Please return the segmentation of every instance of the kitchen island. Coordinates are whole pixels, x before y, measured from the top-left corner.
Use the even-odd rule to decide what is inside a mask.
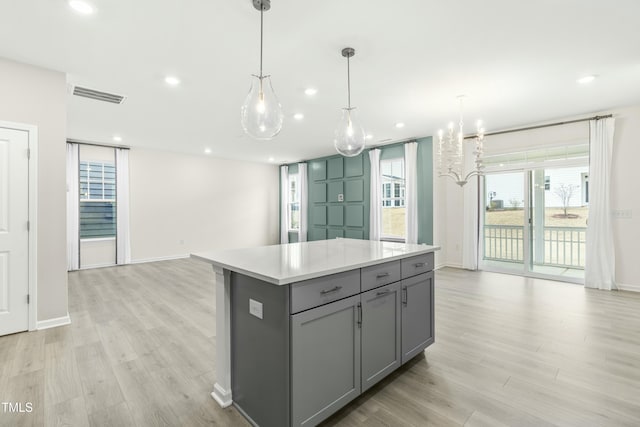
[[[192,257],[212,264],[216,279],[216,381],[212,395],[223,408],[232,404],[253,424],[261,426],[309,426],[318,424],[434,342],[434,251],[440,248],[433,246],[349,239],[336,239],[213,252],[195,253]]]

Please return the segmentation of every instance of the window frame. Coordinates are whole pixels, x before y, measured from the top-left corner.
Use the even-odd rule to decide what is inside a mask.
[[[113,205],[114,218],[113,222],[114,226],[114,234],[91,237],[80,237],[80,241],[116,240],[117,236],[117,189],[116,166],[115,162],[100,160],[81,160],[79,164],[78,187],[79,185],[79,209],[84,204],[103,204],[108,203]],[[91,184],[100,184],[101,188],[102,198],[90,198],[91,194],[90,188]],[[101,164],[101,176],[99,180],[97,178],[91,179],[90,175],[91,171],[91,164]],[[105,180],[105,166],[109,166],[113,167],[114,179]],[[113,185],[113,198],[105,198],[106,186]],[[86,177],[83,178],[80,173],[83,164],[87,164]],[[79,221],[79,236],[82,236],[82,215],[80,212]],[[86,196],[80,191],[84,183],[86,186]]]
[[[380,210],[380,217],[382,221],[383,210],[387,208],[405,208],[405,225],[406,223],[406,174],[405,161],[404,157],[393,157],[395,158],[383,159],[380,160],[381,201],[379,208]],[[391,163],[401,161],[402,175],[401,180],[385,179],[383,173],[383,163]],[[380,236],[381,241],[399,242],[403,243],[406,242],[406,235],[395,235],[385,234],[381,223]],[[388,189],[391,197],[384,197]],[[397,187],[399,196],[395,196]],[[402,233],[406,233],[405,229]],[[387,205],[384,203],[390,203]]]
[[[298,218],[298,227],[293,229],[293,216],[292,214],[293,210],[293,206],[297,205],[297,210],[299,214],[300,210],[300,198],[299,177],[298,173],[288,174],[288,187],[289,197],[287,205],[288,213],[287,228],[289,232],[294,232],[299,233],[300,229],[300,218]],[[295,194],[295,200],[292,200],[292,186],[295,182],[294,196]]]

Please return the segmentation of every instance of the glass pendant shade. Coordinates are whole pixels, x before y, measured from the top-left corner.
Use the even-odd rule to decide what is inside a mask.
[[[334,145],[337,151],[342,155],[348,157],[356,156],[362,152],[365,146],[365,141],[366,135],[364,130],[358,119],[357,114],[353,108],[342,108],[342,117],[335,131]]]
[[[241,108],[241,124],[245,132],[253,138],[261,140],[268,140],[274,138],[282,129],[284,117],[281,106],[272,87],[269,76],[253,76],[250,90]]]

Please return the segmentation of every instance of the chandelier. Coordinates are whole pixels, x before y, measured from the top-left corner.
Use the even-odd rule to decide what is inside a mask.
[[[469,137],[474,139],[475,143],[475,148],[473,152],[474,160],[474,168],[465,174],[465,152],[463,144],[464,141],[463,102],[465,95],[458,96],[460,107],[459,129],[457,133],[454,132],[454,126],[453,121],[449,123],[446,139],[443,130],[438,131],[439,144],[438,147],[438,174],[441,178],[445,176],[451,178],[461,187],[465,185],[471,177],[482,175],[484,166],[482,161],[484,134],[485,131],[480,120],[477,123],[477,128],[475,136]]]

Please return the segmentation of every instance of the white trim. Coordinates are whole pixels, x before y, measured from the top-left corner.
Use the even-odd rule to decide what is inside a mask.
[[[178,255],[174,255],[159,257],[148,258],[132,260],[130,264],[137,264],[153,262],[164,261],[180,259],[188,258],[191,256],[188,254],[180,254]]]
[[[67,315],[62,317],[49,319],[37,322],[37,329],[40,330],[47,329],[67,325],[71,323],[70,316],[68,312]]]
[[[640,285],[638,284],[627,284],[617,283],[618,290],[624,291],[639,292],[640,292]]]
[[[99,268],[113,267],[117,265],[114,263],[101,263],[99,264],[94,264],[80,267],[79,270],[87,270]]]
[[[439,270],[442,268],[456,268],[462,270],[464,270],[465,269],[461,266],[463,265],[456,262],[444,262],[439,264],[433,269],[435,270]]]
[[[221,407],[227,407],[231,405],[233,401],[231,382],[231,348],[230,291],[231,287],[230,280],[230,271],[214,265],[213,270],[215,275],[216,289],[216,298],[215,302],[216,310],[216,369],[214,389],[211,394]]]
[[[28,179],[29,193],[28,197],[29,205],[29,239],[28,269],[29,281],[28,285],[30,302],[29,303],[29,331],[37,330],[37,317],[37,244],[38,224],[37,218],[38,195],[38,127],[34,125],[4,121],[0,121],[0,127],[28,132],[28,147],[30,151],[30,157],[28,161]]]
[[[112,241],[116,239],[116,238],[114,235],[113,237],[109,237],[91,238],[81,238],[80,241],[83,242],[88,242],[107,241]]]
[[[225,391],[217,382],[214,386],[214,391],[210,394],[218,404],[223,408],[230,407],[233,402],[231,398],[231,394],[230,391]]]

